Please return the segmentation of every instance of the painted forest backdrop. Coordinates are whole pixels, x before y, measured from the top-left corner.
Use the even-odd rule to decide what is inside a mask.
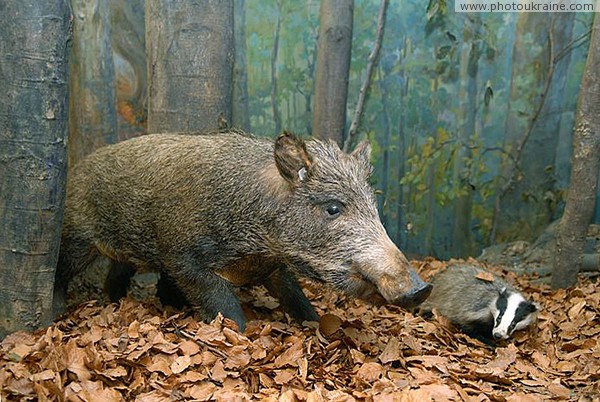
[[[358,129],[360,136],[368,138],[373,146],[374,182],[382,218],[392,238],[409,254],[431,255],[440,258],[476,255],[489,244],[518,239],[532,240],[561,214],[569,176],[572,133],[578,92],[587,52],[593,13],[538,13],[456,14],[441,0],[392,0],[387,9],[382,47],[366,99],[365,110]],[[312,134],[314,84],[320,1],[267,0],[259,2],[236,1],[234,6],[236,54],[233,125],[260,135],[274,136],[284,128],[306,135]],[[146,67],[144,36],[144,1],[111,1],[111,28],[116,73],[120,140],[146,131]],[[349,127],[375,38],[379,1],[355,0],[346,129]],[[595,222],[600,218],[597,206]]]

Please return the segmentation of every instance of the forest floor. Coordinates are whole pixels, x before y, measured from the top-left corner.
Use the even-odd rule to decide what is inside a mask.
[[[116,304],[103,305],[96,301],[84,302],[47,329],[34,333],[17,332],[6,337],[0,344],[0,400],[142,401],[195,400],[369,401],[540,401],[545,400],[600,401],[600,285],[597,280],[582,277],[577,286],[567,290],[551,291],[547,286],[497,267],[489,267],[516,285],[542,307],[537,324],[492,348],[456,331],[441,317],[428,321],[393,306],[376,307],[315,284],[305,283],[306,293],[322,318],[320,323],[291,323],[262,287],[246,289],[239,292],[250,321],[243,335],[235,331],[234,324],[219,317],[210,324],[199,323],[190,313],[162,307],[154,298],[138,301],[129,297]],[[448,264],[433,260],[412,262],[425,279]]]

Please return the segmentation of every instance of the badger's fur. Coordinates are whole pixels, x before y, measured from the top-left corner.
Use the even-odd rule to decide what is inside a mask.
[[[426,316],[431,314],[434,309],[467,334],[488,343],[492,343],[492,340],[508,339],[517,330],[524,329],[536,320],[537,306],[525,299],[522,295],[503,280],[496,276],[492,282],[477,278],[477,274],[484,274],[489,275],[488,271],[469,265],[453,265],[436,275],[432,282],[433,289],[429,297],[420,307],[419,313]]]

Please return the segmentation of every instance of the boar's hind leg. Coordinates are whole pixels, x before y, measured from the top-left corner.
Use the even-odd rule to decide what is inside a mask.
[[[281,266],[272,273],[267,279],[265,285],[270,293],[274,296],[279,299],[280,303],[284,310],[290,314],[293,318],[299,322],[308,321],[319,321],[319,317],[311,304],[304,294],[294,275],[284,266]]]
[[[111,260],[111,266],[105,282],[104,290],[109,296],[111,302],[118,302],[121,298],[126,296],[131,281],[131,277],[135,274],[135,267],[128,263]]]
[[[208,321],[214,319],[220,311],[224,317],[231,319],[237,323],[240,332],[244,332],[246,320],[239,300],[235,293],[231,284],[210,270],[202,267],[199,267],[195,264],[188,263],[183,265],[177,264],[169,264],[168,268],[169,270],[168,275],[175,280],[177,286],[196,311],[201,314],[202,318]]]
[[[56,267],[53,298],[53,312],[56,316],[66,311],[68,286],[72,278],[89,267],[98,257],[99,253],[92,245],[91,240],[85,237],[65,228],[62,235],[58,262]]]

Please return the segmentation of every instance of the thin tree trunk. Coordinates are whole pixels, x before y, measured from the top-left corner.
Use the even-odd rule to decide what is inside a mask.
[[[390,197],[389,178],[390,174],[390,157],[391,135],[389,105],[389,94],[386,88],[386,83],[383,75],[379,81],[382,95],[382,116],[381,116],[383,136],[383,156],[382,165],[383,163],[381,186],[383,193],[379,198],[379,211],[382,221],[387,229],[389,215],[386,206]]]
[[[245,0],[234,0],[234,13],[235,17],[234,24],[235,60],[233,75],[234,84],[233,89],[233,117],[232,126],[248,131],[251,131],[249,111],[248,86],[246,47],[245,19],[246,13]]]
[[[543,13],[523,13],[519,15],[516,27],[517,32],[514,46],[509,109],[506,117],[504,147],[511,152],[502,169],[502,182],[498,189],[494,206],[493,220],[490,239],[491,243],[518,238],[527,239],[535,237],[546,222],[539,223],[536,208],[543,197],[545,190],[537,184],[544,182],[544,167],[553,163],[556,145],[547,140],[537,138],[534,134],[534,128],[539,119],[548,95],[554,73],[555,61],[554,27],[556,16]],[[542,168],[537,167],[530,169],[526,166],[534,164],[534,160],[541,161]],[[536,157],[525,160],[522,156],[534,153]]]
[[[233,28],[233,0],[201,0],[190,2],[171,0],[146,0],[146,38],[148,69],[148,132],[180,131],[185,132],[200,132],[217,128],[219,115],[230,123],[232,114],[232,79],[234,55]]]
[[[396,224],[397,229],[396,240],[396,245],[403,249],[405,246],[402,234],[405,229],[405,220],[402,218],[408,214],[408,205],[405,205],[405,186],[401,185],[400,182],[404,176],[406,171],[406,151],[407,147],[406,128],[406,105],[410,81],[407,75],[404,67],[402,67],[399,73],[402,83],[402,87],[399,96],[398,147],[397,153],[398,157],[398,194]],[[403,66],[407,56],[411,53],[410,42],[406,37],[403,39],[404,45],[401,62]]]
[[[465,194],[458,197],[454,202],[453,230],[452,241],[453,245],[452,249],[454,256],[464,258],[469,256],[472,252],[471,213],[473,201],[473,193],[467,168],[466,161],[472,157],[468,142],[475,134],[475,126],[477,105],[476,101],[477,89],[477,78],[480,52],[477,35],[481,21],[477,15],[467,14],[465,19],[463,48],[461,54],[459,101],[460,119],[461,128],[457,133],[458,146],[453,169],[453,181]]]
[[[574,285],[577,280],[577,275],[581,268],[584,242],[588,227],[593,217],[595,205],[597,187],[600,171],[600,77],[598,73],[600,69],[600,18],[595,16],[592,35],[582,82],[580,89],[573,140],[573,147],[572,166],[570,184],[564,212],[557,230],[556,249],[556,255],[552,277],[552,288],[564,288]]]
[[[557,207],[559,197],[556,190],[564,188],[569,184],[563,179],[569,175],[570,169],[569,157],[571,150],[573,120],[576,100],[565,96],[567,83],[570,77],[571,54],[568,50],[572,43],[575,13],[556,13],[555,18],[553,37],[555,52],[554,61],[555,65],[552,80],[540,117],[535,126],[532,135],[532,145],[529,150],[534,149],[537,156],[538,152],[544,156],[539,158],[528,158],[522,163],[524,175],[532,181],[531,185],[538,193],[549,195],[541,198],[536,207],[537,226],[544,227],[548,224],[560,218],[562,212]],[[576,75],[581,80],[581,72]],[[562,147],[566,145],[567,151]]]
[[[69,89],[70,93],[69,116],[69,166],[73,166],[85,156],[101,146],[117,142],[117,128],[115,74],[111,44],[110,14],[108,0],[72,0],[74,20],[73,25],[73,43],[71,55],[69,62]]]
[[[404,76],[405,83],[401,92],[399,101],[400,105],[400,112],[398,128],[398,140],[397,149],[398,161],[397,159],[398,166],[397,170],[398,174],[398,193],[396,219],[396,226],[397,230],[396,239],[396,245],[400,248],[404,247],[402,234],[405,229],[405,221],[404,216],[406,216],[408,212],[408,207],[405,203],[405,187],[400,183],[406,172],[406,151],[407,147],[406,134],[406,119],[403,107],[406,103],[406,99],[408,90],[408,78]]]
[[[313,121],[313,135],[318,138],[328,138],[334,140],[341,146],[343,142],[346,122],[346,111],[349,75],[351,56],[354,0],[322,0],[320,7],[320,19],[318,39]]]
[[[436,166],[433,164],[427,168],[427,186],[428,192],[426,200],[427,204],[424,245],[425,251],[427,255],[434,255],[433,241],[434,233],[434,228],[436,223],[435,218],[435,170]]]
[[[349,152],[356,139],[359,124],[363,114],[366,95],[370,87],[373,72],[379,57],[379,54],[384,33],[387,10],[389,4],[389,0],[381,0],[379,10],[376,36],[372,51],[369,56],[365,76],[365,80],[361,86],[357,103],[348,135],[344,143],[343,148],[345,152]]]
[[[424,248],[426,255],[434,255],[434,249],[433,245],[434,241],[434,228],[436,224],[436,216],[435,211],[436,207],[435,196],[435,176],[436,164],[432,163],[426,168],[427,172],[427,182],[426,187],[427,191],[426,200],[427,205],[425,222],[424,237]],[[432,92],[433,96],[432,105],[432,110],[434,114],[437,114],[439,110],[438,93],[440,82],[440,77],[434,77],[432,84]],[[434,149],[437,145],[438,138],[436,137],[433,145]],[[437,49],[434,49],[434,54],[437,54]]]
[[[68,65],[68,45],[71,33],[71,20],[70,3],[66,0],[4,0],[2,4],[3,22],[0,26],[0,92],[0,196],[0,307],[0,339],[8,333],[21,329],[30,331],[50,323],[53,318],[52,305],[54,276],[58,255],[63,214],[63,206],[67,161]]]
[[[304,49],[304,57],[307,62],[307,66],[306,75],[309,77],[313,77],[315,73],[316,63],[316,52],[309,52],[309,51],[305,44]],[[313,91],[311,90],[303,90],[298,87],[298,92],[304,97],[305,103],[305,111],[308,116],[312,115]],[[312,123],[310,119],[305,119],[306,123],[306,133],[314,133]]]
[[[280,133],[282,130],[281,113],[277,99],[277,62],[279,50],[280,33],[281,25],[281,17],[282,9],[281,2],[278,2],[278,15],[274,37],[274,41],[271,59],[271,100],[272,110],[275,127],[275,133]]]

